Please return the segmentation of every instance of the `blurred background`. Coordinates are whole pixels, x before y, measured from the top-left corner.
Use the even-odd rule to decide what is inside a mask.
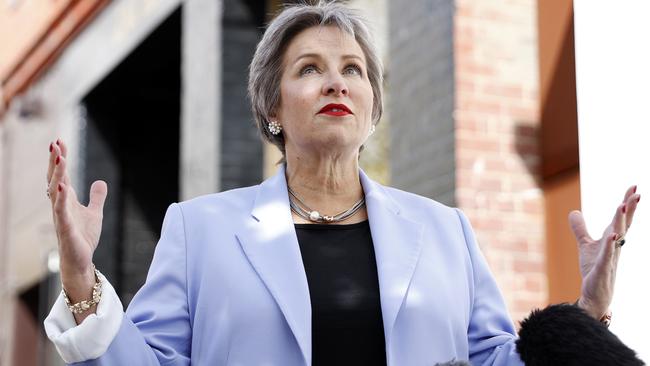
[[[41,324],[59,291],[57,244],[49,201],[45,196],[48,144],[60,136],[70,145],[70,170],[78,194],[85,203],[91,181],[105,179],[109,186],[102,237],[94,260],[116,289],[126,307],[144,281],[168,204],[199,195],[255,184],[273,173],[280,153],[262,143],[255,128],[246,95],[247,68],[263,28],[283,2],[273,0],[0,0],[0,365],[62,365]],[[570,210],[581,208],[581,163],[586,158],[579,143],[574,34],[574,3],[570,0],[351,0],[346,3],[362,10],[370,20],[386,69],[386,114],[362,155],[362,166],[375,180],[461,208],[470,218],[484,253],[506,299],[513,320],[520,321],[534,307],[577,300],[580,286],[576,245],[566,220]],[[617,200],[604,202],[614,211],[626,186],[610,186],[598,179],[594,192],[615,191]]]

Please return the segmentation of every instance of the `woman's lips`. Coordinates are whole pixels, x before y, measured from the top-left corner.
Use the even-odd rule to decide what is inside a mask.
[[[328,110],[320,113],[332,116],[344,116],[350,114],[346,111],[342,110]]]
[[[352,114],[348,107],[342,104],[328,104],[319,111],[319,114],[325,114],[327,115],[340,117],[341,116],[345,116],[349,114]]]

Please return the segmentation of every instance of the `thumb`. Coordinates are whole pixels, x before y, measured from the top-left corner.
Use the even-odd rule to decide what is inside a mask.
[[[90,199],[88,207],[94,210],[99,210],[97,211],[103,212],[103,208],[107,194],[107,183],[101,180],[99,180],[94,182],[91,186],[90,191],[90,196],[89,194]]]
[[[570,213],[568,217],[570,226],[577,241],[580,242],[584,240],[589,240],[589,241],[593,240],[587,231],[585,222],[582,214],[579,210],[575,210]]]

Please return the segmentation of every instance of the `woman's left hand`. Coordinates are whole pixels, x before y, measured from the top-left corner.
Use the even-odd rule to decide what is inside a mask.
[[[640,195],[636,193],[636,186],[632,186],[626,191],[623,201],[618,207],[612,221],[605,229],[603,235],[600,239],[594,240],[587,232],[583,214],[579,211],[574,211],[569,214],[569,222],[578,244],[580,268],[582,279],[581,296],[577,304],[595,318],[600,320],[608,311],[613,295],[616,273],[621,247],[616,244],[619,239],[624,236],[631,224],[636,209],[640,199]]]

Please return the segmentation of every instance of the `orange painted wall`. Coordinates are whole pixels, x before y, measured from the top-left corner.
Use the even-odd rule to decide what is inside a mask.
[[[549,303],[574,302],[579,296],[581,283],[578,262],[578,252],[576,242],[568,224],[568,212],[580,208],[580,184],[579,171],[575,170],[558,176],[546,182],[544,187],[546,212],[547,263],[548,281],[549,285],[548,289]]]
[[[16,0],[12,2],[7,2],[0,6],[0,116],[13,98],[22,93],[56,60],[66,46],[83,27],[93,19],[110,0],[70,0],[26,1]]]
[[[58,17],[74,0],[38,1],[17,0],[15,1],[6,1],[0,2],[0,80],[4,80],[12,67],[21,60],[32,46],[38,41]]]
[[[580,278],[576,243],[568,224],[568,214],[571,210],[580,209],[580,189],[575,64],[575,59],[572,0],[538,0],[538,27],[540,90],[540,105],[541,131],[540,135],[542,188],[544,192],[548,287],[549,303],[572,302],[577,299],[580,289]]]

